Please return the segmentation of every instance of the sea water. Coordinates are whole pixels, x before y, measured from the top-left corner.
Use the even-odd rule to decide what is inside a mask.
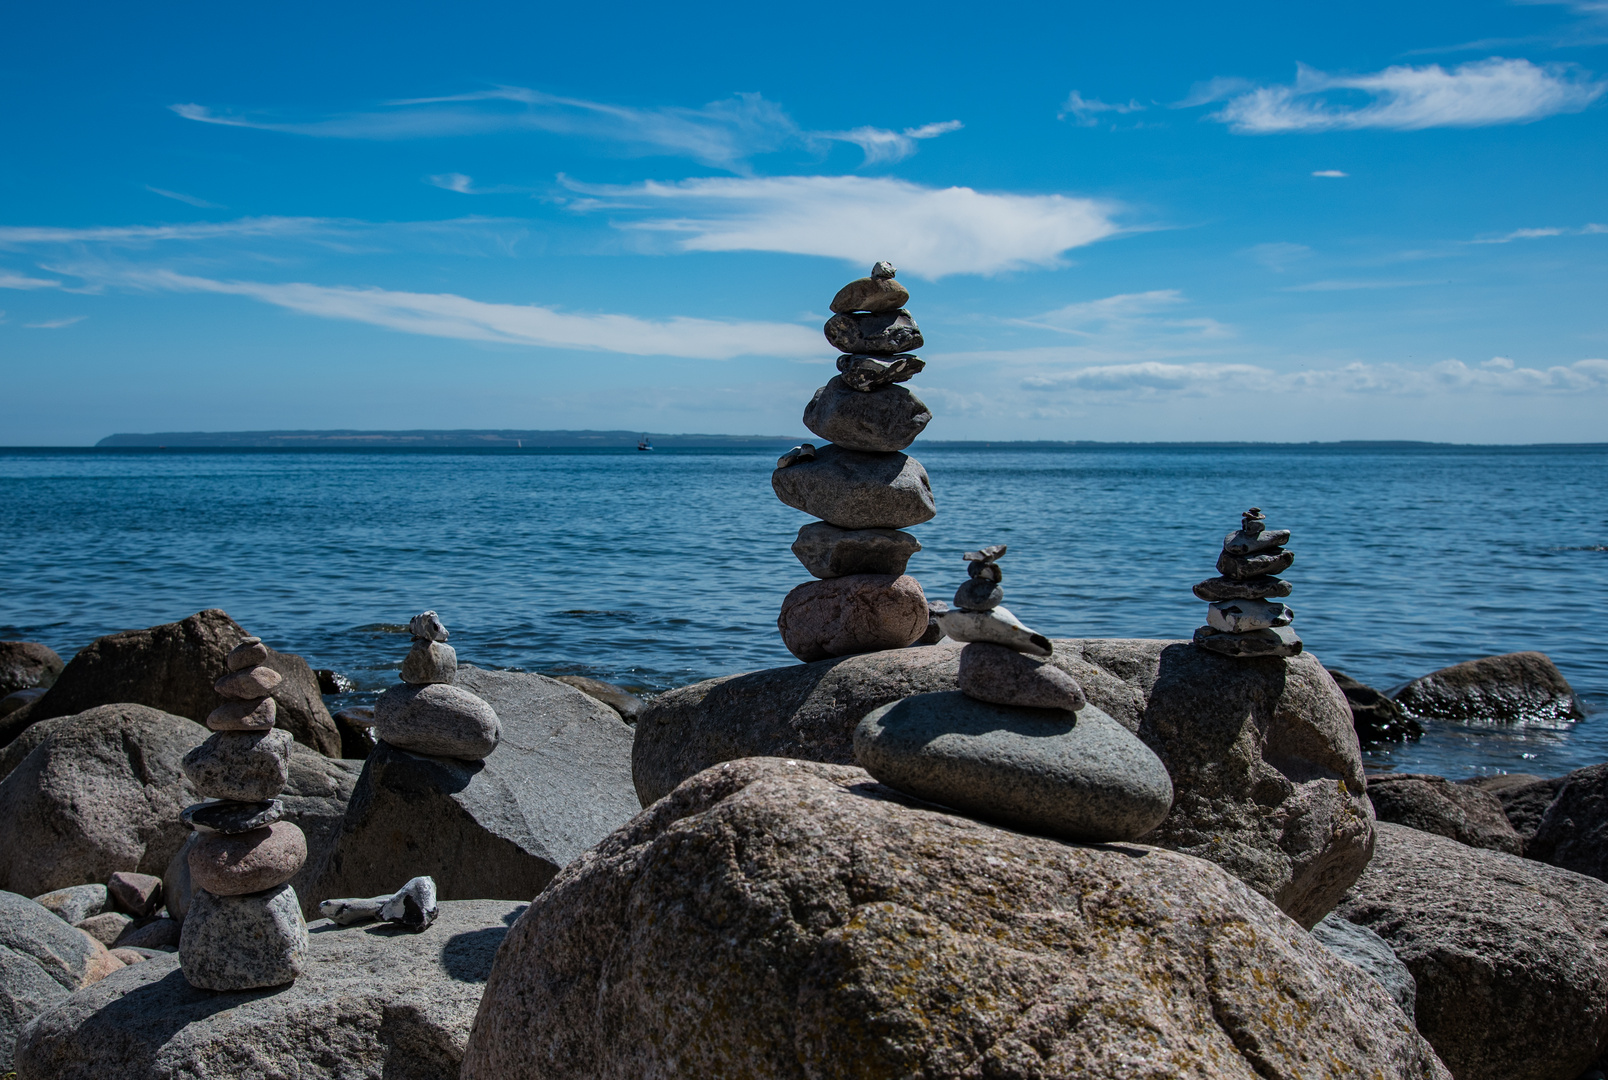
[[[44,641],[66,657],[101,634],[174,620],[216,606],[274,646],[349,676],[361,703],[392,682],[407,648],[406,619],[426,607],[440,611],[462,662],[554,674],[578,672],[653,693],[717,675],[796,662],[782,648],[774,620],[787,590],[809,579],[789,550],[804,515],[777,502],[768,483],[776,454],[756,451],[71,451],[0,451],[0,638]],[[1608,448],[1369,446],[966,448],[916,446],[936,493],[938,517],[911,530],[924,544],[909,566],[930,597],[947,601],[965,576],[963,550],[1003,542],[1006,605],[1047,636],[1188,638],[1205,617],[1190,585],[1212,575],[1222,539],[1248,506],[1263,507],[1271,527],[1293,530],[1290,607],[1306,647],[1326,664],[1382,689],[1471,657],[1531,649],[1549,654],[1598,715],[1565,729],[1512,731],[1434,724],[1422,742],[1367,753],[1369,768],[1460,776],[1503,771],[1554,774],[1608,759]]]

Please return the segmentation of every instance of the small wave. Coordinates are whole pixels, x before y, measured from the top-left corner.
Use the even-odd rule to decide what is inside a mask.
[[[1557,551],[1582,551],[1603,552],[1608,551],[1608,545],[1586,545],[1584,546],[1570,546],[1554,547],[1549,550]]]
[[[408,633],[408,626],[404,624],[380,623],[371,623],[352,628],[352,632],[361,633],[380,633],[395,634]]]

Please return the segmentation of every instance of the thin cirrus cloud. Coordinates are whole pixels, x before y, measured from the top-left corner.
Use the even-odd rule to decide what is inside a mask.
[[[842,131],[804,130],[778,105],[755,93],[743,93],[696,108],[676,106],[633,107],[560,96],[524,87],[502,86],[470,93],[389,101],[373,109],[303,120],[287,121],[226,112],[195,103],[170,105],[175,114],[195,122],[324,138],[390,140],[477,135],[508,131],[538,131],[606,142],[629,154],[682,156],[721,169],[746,174],[748,158],[793,147],[817,147],[837,141],[860,146],[867,165],[900,160],[915,152],[918,143],[961,128],[959,120],[894,130],[865,126]]]
[[[49,330],[66,328],[84,320],[88,316],[74,316],[52,320],[22,324],[28,329],[45,329]]]
[[[1390,67],[1375,73],[1351,76],[1331,75],[1300,64],[1293,85],[1236,90],[1230,82],[1217,85],[1215,92],[1228,98],[1223,108],[1208,117],[1243,135],[1371,129],[1414,130],[1441,127],[1472,127],[1526,123],[1587,108],[1608,90],[1608,85],[1568,64],[1537,65],[1523,59],[1490,58],[1447,69],[1439,65]],[[1214,91],[1209,87],[1180,103],[1180,107],[1205,103],[1203,96]],[[1364,104],[1351,104],[1358,92],[1372,98]]]
[[[145,185],[145,190],[165,198],[181,202],[198,208],[211,209],[227,209],[224,206],[187,194],[157,187],[150,185]]]
[[[58,280],[29,277],[24,275],[0,272],[0,288],[18,290],[34,290],[48,288],[59,288],[64,284]]]
[[[1542,368],[1522,366],[1507,357],[1495,357],[1474,367],[1452,358],[1419,369],[1398,364],[1357,362],[1334,368],[1284,372],[1253,364],[1200,362],[1175,363],[1159,360],[1091,365],[1068,371],[1031,374],[1020,381],[1024,388],[1040,394],[1057,392],[1102,393],[1141,398],[1316,391],[1365,394],[1425,395],[1449,392],[1486,392],[1530,394],[1608,392],[1608,359],[1596,358]]]
[[[662,234],[681,251],[763,251],[831,257],[864,264],[887,258],[914,275],[932,279],[954,274],[995,274],[1003,271],[1060,265],[1062,253],[1118,234],[1115,203],[1071,196],[985,193],[966,187],[934,188],[888,177],[830,176],[792,176],[767,178],[702,178],[673,183],[652,182],[620,187],[599,187],[564,181],[571,190],[590,197],[576,202],[572,209],[648,213],[644,220],[616,220],[616,226]]]
[[[1562,236],[1572,236],[1608,234],[1608,225],[1590,223],[1577,228],[1552,227],[1522,228],[1500,235],[1477,238],[1468,242],[1474,244],[1504,244],[1520,240],[1548,238]]]
[[[1108,342],[1119,339],[1135,342],[1183,335],[1206,338],[1231,337],[1232,329],[1212,318],[1179,318],[1169,313],[1186,300],[1180,290],[1168,289],[1115,295],[1090,301],[1077,302],[1031,317],[1009,321],[1017,325]]]
[[[653,320],[618,314],[572,314],[541,306],[482,302],[456,295],[308,284],[217,280],[162,270],[125,272],[115,275],[119,284],[148,290],[241,296],[304,314],[383,327],[410,334],[541,347],[695,359],[724,360],[748,354],[804,359],[818,358],[825,348],[817,332],[795,324],[748,321],[722,321],[682,317]]]
[[[1078,90],[1073,89],[1057,114],[1059,119],[1071,119],[1076,126],[1091,127],[1097,126],[1101,121],[1101,116],[1108,113],[1122,115],[1145,110],[1145,106],[1133,99],[1126,103],[1109,103],[1096,99],[1085,99]]]
[[[1335,169],[1315,170],[1310,175],[1320,178],[1345,178],[1350,175],[1343,171]]]

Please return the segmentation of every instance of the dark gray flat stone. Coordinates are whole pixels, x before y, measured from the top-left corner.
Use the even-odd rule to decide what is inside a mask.
[[[1240,581],[1261,576],[1281,573],[1293,564],[1294,557],[1292,552],[1285,550],[1240,556],[1225,551],[1220,554],[1216,566],[1221,575]]]
[[[854,391],[870,392],[892,384],[906,382],[925,368],[925,362],[913,355],[901,355],[888,358],[877,358],[863,355],[848,354],[838,357],[837,366],[844,384]]]
[[[1235,658],[1288,657],[1300,654],[1304,645],[1291,626],[1263,629],[1242,633],[1226,633],[1209,626],[1202,626],[1195,631],[1194,640],[1196,644],[1218,654]]]
[[[879,356],[892,356],[917,350],[925,344],[919,329],[907,310],[897,310],[868,314],[845,313],[835,315],[825,324],[824,331],[828,340],[843,353]]]
[[[891,385],[865,392],[850,388],[839,375],[817,390],[803,413],[803,422],[810,431],[844,449],[875,452],[899,451],[908,447],[930,422],[932,415],[925,403],[905,387]]]
[[[888,528],[901,529],[928,521],[937,513],[928,475],[919,462],[901,453],[869,453],[843,449],[829,443],[819,449],[815,458],[772,473],[772,488],[783,503],[844,529]]]
[[[1281,598],[1289,596],[1292,591],[1291,583],[1269,574],[1242,580],[1228,577],[1220,577],[1204,580],[1193,587],[1194,594],[1203,601],[1218,602],[1227,600]]]
[[[822,522],[802,526],[791,548],[806,569],[815,577],[824,579],[859,574],[879,574],[902,575],[911,556],[922,548],[918,540],[909,533],[892,529],[845,529]]]
[[[266,801],[250,803],[225,801],[216,801],[194,804],[185,808],[181,815],[181,821],[196,830],[228,834],[245,833],[271,824],[283,817],[283,804],[278,798]]]

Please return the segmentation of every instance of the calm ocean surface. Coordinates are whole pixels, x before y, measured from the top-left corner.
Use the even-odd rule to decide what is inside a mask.
[[[594,676],[655,692],[715,675],[791,663],[773,621],[785,592],[808,578],[788,548],[805,516],[778,503],[768,485],[775,454],[746,451],[523,451],[344,452],[0,451],[0,519],[5,543],[0,638],[42,640],[66,657],[97,636],[220,607],[273,645],[349,675],[364,701],[393,680],[408,643],[400,624],[425,607],[440,612],[465,663]],[[1189,586],[1211,575],[1222,537],[1249,505],[1265,508],[1271,527],[1293,529],[1292,605],[1305,645],[1327,664],[1383,689],[1455,661],[1529,648],[1548,652],[1597,714],[1567,731],[1500,732],[1439,725],[1417,745],[1369,754],[1371,767],[1459,776],[1508,770],[1552,774],[1608,759],[1608,449],[1291,447],[1221,448],[968,449],[916,446],[938,498],[938,518],[912,530],[925,546],[909,566],[931,597],[948,600],[964,576],[962,549],[1006,541],[1006,605],[1048,636],[1187,638],[1205,617]]]

